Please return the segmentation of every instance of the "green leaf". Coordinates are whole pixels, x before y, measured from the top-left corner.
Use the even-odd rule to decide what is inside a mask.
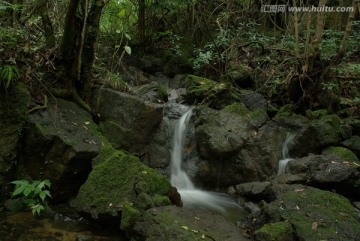
[[[189,230],[190,229],[186,226],[182,226],[181,228],[185,230]]]
[[[124,49],[125,47],[125,52],[129,55],[131,55],[132,51],[130,46],[125,46]]]
[[[46,193],[45,192],[41,192],[39,195],[42,201],[44,201],[46,197]]]
[[[129,34],[125,33],[124,32],[125,37],[129,40],[131,40],[131,36]]]
[[[119,17],[124,17],[126,13],[126,9],[122,9],[118,14]]]
[[[25,196],[26,198],[32,191],[33,193],[33,189],[34,190],[32,186],[27,186],[23,192],[23,193]]]
[[[44,192],[46,196],[51,197],[52,197],[49,191],[47,190],[43,191],[43,194]]]
[[[49,179],[45,179],[44,181],[45,185],[49,188],[51,187],[51,183]]]
[[[24,190],[26,186],[24,185],[22,185],[20,186],[14,190],[14,191],[11,196],[13,197],[23,193]]]
[[[116,45],[114,46],[116,49],[120,48],[120,45]]]

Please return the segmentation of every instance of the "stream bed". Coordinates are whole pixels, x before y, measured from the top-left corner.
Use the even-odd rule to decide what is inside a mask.
[[[83,220],[80,221],[67,218],[60,215],[56,215],[53,217],[33,216],[31,212],[20,212],[16,213],[0,213],[0,240],[3,241],[78,241],[124,241],[127,240],[121,236],[123,235],[112,230],[111,231],[92,226]]]

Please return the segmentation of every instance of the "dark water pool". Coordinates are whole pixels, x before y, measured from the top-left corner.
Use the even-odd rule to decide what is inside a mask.
[[[0,214],[0,241],[76,241],[125,241],[126,239],[122,237],[122,234],[114,231],[104,230],[103,228],[95,227],[82,220],[72,220],[66,217],[60,215],[56,215],[53,217],[44,217],[34,216],[29,212],[19,212],[21,213],[6,214],[4,213]]]

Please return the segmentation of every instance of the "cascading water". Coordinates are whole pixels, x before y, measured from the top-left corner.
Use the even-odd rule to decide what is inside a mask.
[[[226,209],[237,207],[239,207],[232,198],[224,194],[214,192],[204,191],[197,188],[195,186],[186,172],[182,167],[183,159],[183,147],[185,140],[186,132],[192,113],[192,108],[190,107],[176,122],[174,130],[173,139],[172,149],[171,154],[171,184],[177,188],[182,198],[183,203],[185,207],[202,209],[203,208],[224,213]]]
[[[283,144],[282,149],[282,159],[280,160],[279,161],[278,175],[284,174],[285,172],[286,166],[289,161],[293,161],[295,159],[290,158],[289,153],[288,147],[294,139],[295,135],[288,133]]]

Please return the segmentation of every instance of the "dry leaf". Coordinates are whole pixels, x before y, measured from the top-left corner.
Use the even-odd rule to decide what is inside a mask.
[[[316,230],[318,226],[318,223],[317,222],[313,222],[311,228],[311,229]]]
[[[305,190],[303,189],[296,189],[293,191],[297,192],[301,192]]]

